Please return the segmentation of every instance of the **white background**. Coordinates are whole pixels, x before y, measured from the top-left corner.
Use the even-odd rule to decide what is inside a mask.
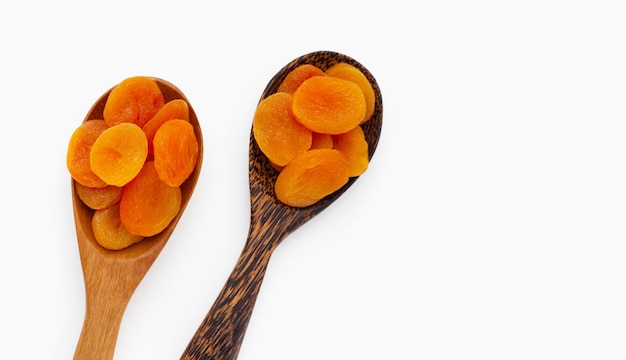
[[[176,231],[132,298],[123,318],[115,360],[178,359],[230,273],[247,236],[249,213],[247,166],[248,142],[254,108],[268,80],[287,62],[310,51],[329,50],[345,53],[368,67],[382,89],[384,110],[382,138],[368,171],[333,205],[287,238],[274,253],[238,359],[499,359],[625,359],[626,353],[626,12],[622,1],[334,1],[124,2],[13,1],[0,4],[0,167],[2,245],[0,249],[0,359],[72,359],[84,315],[84,289],[71,207],[70,180],[65,161],[68,139],[95,100],[106,90],[128,76],[149,75],[166,79],[183,90],[200,118],[205,144],[203,169],[197,189]]]

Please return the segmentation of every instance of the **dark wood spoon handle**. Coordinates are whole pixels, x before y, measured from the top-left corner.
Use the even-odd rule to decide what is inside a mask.
[[[233,360],[237,358],[266,270],[272,252],[275,247],[269,241],[261,242],[249,240],[243,250],[232,272],[213,305],[189,343],[181,359],[188,360],[212,359],[217,360]]]

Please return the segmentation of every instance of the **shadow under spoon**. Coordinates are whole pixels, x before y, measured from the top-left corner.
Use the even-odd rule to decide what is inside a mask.
[[[94,238],[91,221],[94,212],[81,201],[76,191],[74,179],[72,184],[73,209],[81,264],[83,272],[86,298],[86,310],[83,325],[74,356],[74,360],[111,360],[113,356],[123,315],[133,293],[171,236],[190,199],[199,177],[203,155],[203,140],[197,117],[190,103],[181,91],[171,83],[155,78],[164,96],[166,102],[173,99],[184,99],[189,104],[189,120],[194,128],[199,147],[197,164],[195,169],[188,179],[181,185],[182,202],[178,214],[162,232],[121,250],[108,250],[100,246]],[[109,89],[93,106],[85,117],[85,121],[92,119],[102,119],[102,112],[110,91]]]
[[[214,303],[189,343],[181,359],[187,360],[196,359],[233,360],[237,358],[271,255],[278,245],[291,233],[326,208],[351,186],[357,178],[352,178],[339,190],[313,205],[303,208],[296,208],[285,205],[276,198],[273,186],[278,174],[260,150],[251,132],[249,151],[249,177],[251,208],[250,225],[247,240],[232,272]],[[301,64],[313,64],[324,70],[339,62],[344,62],[355,66],[363,72],[371,83],[375,93],[375,110],[370,120],[362,125],[368,145],[369,157],[371,159],[379,140],[382,124],[382,99],[379,87],[371,73],[362,65],[355,60],[345,55],[329,51],[320,51],[307,54],[295,59],[284,67],[272,78],[261,96],[261,100],[274,93],[287,74]]]

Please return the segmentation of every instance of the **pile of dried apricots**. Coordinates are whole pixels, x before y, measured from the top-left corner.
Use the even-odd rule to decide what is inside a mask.
[[[152,77],[136,76],[125,79],[112,89],[105,103],[102,119],[85,120],[74,132],[70,138],[66,160],[68,169],[75,183],[76,192],[83,203],[93,210],[92,226],[95,239],[104,248],[115,250],[122,249],[163,231],[179,213],[182,201],[181,186],[195,169],[199,153],[199,144],[192,125],[189,121],[189,106],[184,99],[166,101],[157,83]]]
[[[338,190],[348,182],[349,178],[361,175],[369,165],[368,146],[361,125],[371,118],[375,105],[375,95],[371,84],[363,73],[355,66],[341,62],[332,66],[325,71],[311,64],[300,65],[287,74],[275,93],[260,101],[255,112],[253,122],[253,135],[260,149],[279,173],[274,186],[275,196],[284,204],[294,207],[307,207]]]
[[[66,161],[68,169],[74,181],[76,193],[84,204],[94,210],[92,226],[95,239],[104,249],[119,250],[162,232],[179,213],[182,200],[180,187],[195,169],[200,145],[189,120],[189,106],[184,99],[165,100],[156,81],[151,77],[135,76],[124,80],[111,90],[104,107],[102,119],[85,120],[70,137]],[[253,136],[260,149],[279,173],[273,186],[277,199],[288,206],[307,207],[340,189],[349,179],[365,172],[369,164],[368,145],[361,126],[373,116],[375,104],[375,95],[371,83],[357,67],[341,62],[325,70],[310,64],[300,65],[287,74],[275,93],[260,101],[255,111],[253,121]]]

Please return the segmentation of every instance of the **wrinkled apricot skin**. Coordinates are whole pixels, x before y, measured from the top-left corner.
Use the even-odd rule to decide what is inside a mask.
[[[349,176],[352,177],[358,176],[365,172],[368,167],[369,162],[368,149],[368,144],[365,138],[364,132],[360,126],[358,126],[346,133],[333,136],[333,148],[339,150],[347,155],[349,163]]]
[[[319,68],[311,64],[304,64],[297,67],[287,74],[285,78],[279,86],[276,92],[284,92],[292,94],[301,84],[303,82],[309,78],[315,76],[326,76],[326,73]]]
[[[294,91],[292,110],[297,120],[312,131],[334,135],[346,132],[359,125],[366,115],[366,104],[363,92],[357,84],[351,81],[329,76],[316,76],[306,80]]]
[[[148,158],[151,159],[153,155],[153,147],[152,143],[154,136],[161,125],[170,120],[178,119],[182,120],[189,121],[189,108],[187,102],[182,99],[174,99],[167,102],[143,127],[144,132],[148,141]]]
[[[295,119],[291,111],[293,95],[286,93],[276,93],[266,98],[259,103],[256,109],[253,119],[253,135],[260,148],[272,163],[280,167],[285,165],[295,157],[309,149],[312,142],[312,132]]]
[[[120,187],[125,185],[137,175],[143,166],[147,156],[148,149],[147,140],[143,131],[140,127],[133,123],[121,123],[107,129],[97,138],[92,147],[90,153],[90,160],[91,168],[106,184]]]
[[[92,227],[96,241],[103,247],[110,250],[121,250],[144,239],[142,236],[132,234],[125,228],[120,219],[119,204],[115,204],[107,208],[95,211],[95,212],[92,218]]]
[[[89,120],[82,123],[74,132],[70,138],[66,160],[67,167],[73,179],[77,182],[88,187],[99,188],[108,185],[92,171],[90,161],[90,152],[93,145],[102,132],[109,128],[104,120]]]
[[[160,178],[168,185],[174,187],[180,186],[190,175],[195,169],[198,157],[199,145],[192,126],[188,121],[177,119],[166,121],[158,130],[153,138],[154,154],[154,166]]]
[[[337,149],[314,149],[301,154],[284,167],[277,177],[274,189],[278,200],[289,206],[296,207],[308,207],[326,196],[335,192],[349,181],[349,164],[347,156]]]
[[[125,122],[133,123],[142,127],[152,118],[165,103],[164,97],[155,80],[149,77],[141,76],[136,76],[125,79],[112,89],[109,95],[103,111],[103,117],[109,126],[113,126]]]
[[[120,202],[120,218],[122,223],[130,233],[141,236],[148,237],[158,234],[165,229],[176,216],[181,208],[182,196],[180,187],[172,187],[164,183],[160,178],[154,166],[154,161],[148,161],[144,166],[138,175],[124,187],[123,193]]]
[[[88,187],[76,182],[75,185],[76,192],[82,202],[90,208],[96,210],[104,209],[119,202],[122,194],[122,188],[108,185],[102,188],[96,188]]]
[[[363,91],[366,103],[366,113],[363,120],[362,119],[361,124],[370,119],[374,111],[375,105],[375,94],[372,85],[364,74],[355,66],[345,63],[338,63],[327,69],[325,73],[329,76],[336,77],[351,81],[357,84]]]

